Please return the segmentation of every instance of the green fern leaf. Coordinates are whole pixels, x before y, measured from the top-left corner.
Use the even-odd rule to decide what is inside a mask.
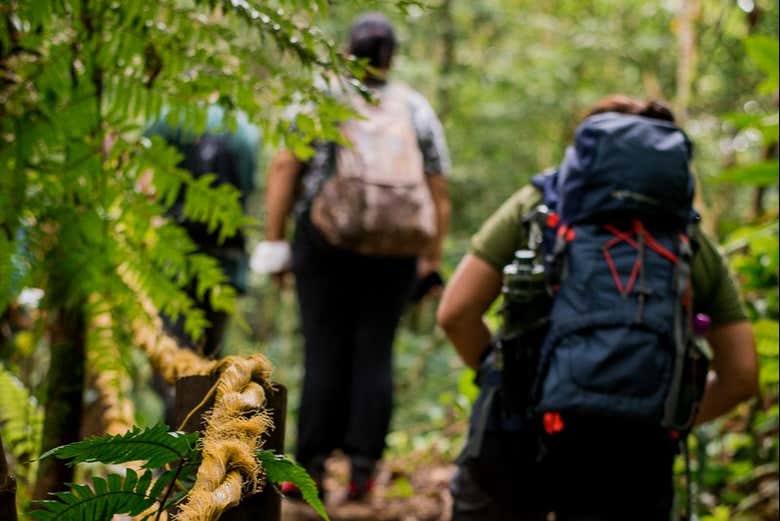
[[[197,433],[169,432],[167,425],[159,424],[151,428],[143,429],[138,427],[122,435],[95,437],[53,449],[42,455],[41,459],[52,456],[62,459],[70,459],[69,465],[85,462],[97,462],[117,464],[133,461],[144,461],[144,468],[159,468],[170,463],[190,458],[194,455]]]
[[[283,455],[279,455],[272,451],[266,450],[262,450],[258,452],[258,459],[260,460],[265,471],[267,480],[275,484],[278,484],[284,481],[289,481],[295,484],[301,491],[303,499],[325,520],[329,521],[329,517],[319,496],[317,486],[313,480],[304,469]]]
[[[139,477],[135,471],[128,469],[125,477],[115,474],[109,474],[106,479],[96,477],[92,480],[94,489],[84,485],[73,485],[71,491],[54,494],[58,500],[35,502],[41,509],[30,512],[30,517],[39,521],[104,521],[116,514],[138,515],[156,502],[156,496],[147,493],[152,480],[152,471],[148,471]]]
[[[38,466],[31,462],[40,451],[43,416],[42,408],[21,381],[13,375],[0,362],[0,430],[7,449],[16,458],[16,472],[17,478],[21,478],[25,484],[29,484],[34,478]]]

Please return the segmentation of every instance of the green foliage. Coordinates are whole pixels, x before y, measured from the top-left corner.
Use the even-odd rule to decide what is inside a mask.
[[[780,80],[778,69],[779,65],[779,50],[777,38],[773,38],[765,35],[754,35],[745,39],[745,43],[747,54],[754,63],[767,77],[758,89],[765,93],[772,93],[777,91]]]
[[[779,86],[778,77],[778,38],[762,35],[753,35],[744,40],[745,50],[751,61],[763,75],[764,79],[757,89],[758,93],[777,96]],[[751,132],[758,133],[759,138],[758,142],[763,152],[768,147],[777,146],[779,135],[779,118],[775,102],[775,111],[755,110],[751,113],[736,113],[728,114],[725,119],[736,127],[742,136],[748,137]],[[777,185],[779,164],[777,158],[758,160],[752,157],[748,164],[725,169],[716,177],[719,181],[742,185],[764,187]]]
[[[146,471],[139,476],[133,469],[127,469],[124,476],[112,473],[105,478],[94,477],[91,486],[73,484],[70,491],[55,494],[56,500],[35,502],[41,509],[29,513],[37,521],[59,520],[70,521],[104,521],[116,514],[137,515],[148,510],[157,503],[157,508],[147,512],[145,519],[149,519],[159,510],[165,510],[184,498],[193,483],[200,459],[200,451],[197,445],[198,433],[169,432],[165,424],[147,428],[136,428],[123,435],[97,437],[56,448],[44,454],[40,458],[53,457],[68,460],[70,465],[88,462],[115,464],[139,461]],[[261,449],[257,455],[269,483],[279,484],[283,481],[291,481],[301,489],[304,498],[324,520],[329,520],[319,496],[316,485],[306,471],[285,456]],[[175,485],[179,491],[172,492]]]
[[[69,464],[88,462],[98,462],[112,464],[118,464],[133,461],[142,461],[145,468],[154,469],[183,460],[193,460],[197,454],[196,449],[197,433],[169,432],[167,425],[159,424],[153,427],[144,429],[136,427],[124,434],[112,436],[96,437],[53,449],[43,454],[40,458],[53,457],[70,460]]]
[[[752,186],[771,186],[777,184],[778,180],[778,168],[780,164],[776,159],[762,162],[740,167],[736,167],[724,170],[719,177],[720,181],[736,184],[744,184]]]
[[[124,477],[117,474],[109,474],[107,478],[93,478],[93,489],[85,485],[74,485],[71,491],[56,494],[57,500],[45,501],[37,503],[43,509],[32,511],[29,515],[34,519],[40,521],[94,521],[111,519],[114,514],[139,515],[152,506],[170,481],[171,476],[166,473],[164,478],[157,479],[152,487],[153,472],[148,470],[139,477],[134,470],[128,469]]]
[[[29,487],[33,482],[37,466],[33,461],[40,452],[43,412],[42,408],[26,387],[0,363],[0,430],[6,451],[16,460],[15,473],[24,487]]]
[[[458,380],[458,389],[459,393],[467,398],[472,405],[475,402],[479,392],[479,387],[476,385],[475,380],[476,375],[474,370],[466,368],[462,371]]]
[[[329,518],[320,498],[318,489],[316,484],[304,469],[285,456],[276,454],[272,451],[264,450],[258,451],[258,458],[261,462],[268,481],[275,484],[279,484],[284,481],[289,481],[296,485],[301,491],[303,499],[324,519],[328,521]]]
[[[777,320],[772,320],[762,319],[754,324],[757,344],[757,351],[759,355],[761,364],[760,381],[761,388],[768,393],[778,386],[780,369],[778,347],[780,344],[780,337],[777,332],[780,326]]]
[[[196,444],[198,435],[179,432],[169,432],[165,424],[144,429],[136,428],[123,435],[97,437],[56,448],[44,454],[40,458],[53,457],[68,460],[70,465],[87,462],[99,462],[105,464],[118,464],[138,460],[146,471],[139,476],[133,469],[127,469],[124,476],[112,472],[105,478],[96,477],[92,479],[92,486],[73,484],[70,491],[55,494],[56,500],[35,502],[41,509],[29,513],[36,520],[101,521],[111,518],[115,514],[138,515],[158,503],[157,509],[147,515],[146,520],[160,509],[165,510],[185,496],[187,488],[174,494],[173,487],[176,483],[192,484],[200,457]]]
[[[739,275],[741,279],[751,313],[754,319],[765,317],[777,318],[780,311],[780,306],[778,302],[778,271],[780,271],[780,255],[778,251],[778,224],[776,215],[768,224],[760,224],[739,228],[730,235],[726,243],[726,250],[732,252],[731,258],[732,266]]]
[[[780,237],[777,212],[773,211],[754,216],[753,220],[737,228],[729,234],[725,244],[733,269],[740,278],[750,316],[753,321],[760,367],[760,398],[749,405],[743,405],[726,418],[699,429],[696,436],[697,449],[696,478],[700,490],[699,498],[718,498],[718,504],[706,503],[704,520],[717,521],[725,519],[748,520],[777,518],[778,485],[775,479],[779,469],[780,451],[777,433],[779,396],[778,373],[780,366],[778,355],[780,307],[778,303],[778,282]],[[765,191],[777,185],[778,160],[768,158],[778,141],[778,117],[775,105],[770,111],[754,101],[751,112],[727,114],[723,119],[738,130],[736,139],[753,140],[753,146],[745,149],[741,155],[742,165],[726,169],[718,175],[717,180],[759,191],[755,192],[760,198]],[[763,75],[763,80],[756,88],[756,94],[778,95],[778,46],[776,37],[756,35],[745,39],[745,50],[751,61]]]
[[[184,217],[205,223],[224,240],[249,224],[240,207],[237,190],[227,184],[212,188],[210,175],[196,179],[176,166],[181,157],[158,138],[146,139],[141,131],[165,110],[167,118],[197,133],[205,128],[207,107],[215,102],[227,108],[229,129],[238,110],[262,124],[270,141],[281,141],[289,130],[281,110],[293,101],[308,104],[312,123],[290,139],[305,141],[334,129],[332,121],[344,116],[315,86],[316,77],[355,67],[315,25],[327,6],[316,1],[230,2],[144,2],[139,0],[117,3],[106,0],[65,2],[14,2],[3,11],[0,26],[0,63],[6,72],[0,91],[4,103],[0,112],[0,168],[4,173],[0,185],[0,311],[27,285],[46,290],[46,306],[79,305],[98,294],[109,315],[123,318],[112,325],[115,342],[128,339],[128,326],[143,315],[134,290],[124,284],[130,277],[160,310],[174,317],[185,315],[185,329],[196,338],[208,322],[184,289],[195,286],[199,295],[208,294],[213,308],[233,312],[236,295],[216,263],[205,258],[174,222],[166,221],[165,210],[185,186]],[[22,265],[14,260],[25,250],[32,262]]]

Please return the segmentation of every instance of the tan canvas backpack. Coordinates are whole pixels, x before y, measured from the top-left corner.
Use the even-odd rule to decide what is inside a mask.
[[[436,218],[434,205],[425,177],[422,154],[419,148],[408,102],[408,87],[393,82],[377,95],[374,104],[358,96],[351,98],[352,107],[363,118],[350,120],[343,124],[340,131],[351,145],[336,147],[334,170],[312,201],[311,219],[329,243],[367,255],[412,256],[420,254],[436,235]]]

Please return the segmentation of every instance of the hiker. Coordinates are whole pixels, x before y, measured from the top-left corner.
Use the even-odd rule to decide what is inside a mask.
[[[539,176],[508,199],[482,226],[444,291],[437,318],[465,363],[478,371],[481,390],[472,418],[469,437],[451,486],[454,497],[453,521],[536,520],[555,510],[558,521],[669,520],[674,500],[673,459],[692,424],[711,421],[757,393],[757,360],[752,329],[725,259],[697,226],[697,215],[692,209],[693,183],[688,167],[692,146],[665,105],[617,95],[605,98],[589,111],[559,168]],[[503,291],[505,323],[500,335],[493,337],[482,316]],[[705,336],[711,350],[711,373],[707,373],[708,348],[701,342]]]
[[[298,422],[297,459],[321,486],[325,459],[337,448],[351,458],[349,500],[363,499],[372,488],[375,468],[383,453],[393,405],[392,346],[399,319],[416,280],[437,270],[441,261],[442,242],[449,219],[448,185],[449,157],[440,122],[426,99],[403,83],[388,78],[397,41],[391,23],[381,14],[366,14],[351,26],[348,53],[369,63],[363,82],[375,98],[367,102],[359,93],[334,86],[332,94],[358,111],[364,118],[343,122],[341,132],[352,144],[344,147],[330,142],[315,143],[316,155],[304,164],[286,149],[279,152],[270,165],[266,202],[266,241],[257,247],[279,263],[272,271],[279,280],[290,267],[294,275],[305,346],[305,371]],[[286,219],[291,212],[296,217],[291,263],[285,262]],[[293,496],[297,492],[288,486],[284,491]]]
[[[260,142],[260,130],[248,121],[246,115],[240,112],[236,114],[236,131],[228,132],[225,110],[218,105],[210,105],[207,111],[206,131],[199,135],[181,126],[172,126],[166,120],[165,114],[150,126],[145,135],[158,135],[180,152],[183,157],[178,167],[188,171],[196,178],[207,173],[217,176],[212,186],[228,183],[239,191],[239,201],[246,213],[247,199],[254,189]],[[248,285],[249,258],[246,250],[244,234],[240,230],[220,243],[219,230],[209,231],[207,224],[186,219],[183,213],[186,190],[182,189],[172,207],[167,209],[166,215],[182,225],[200,252],[210,255],[218,261],[230,284],[240,294],[245,294]],[[218,356],[229,318],[228,313],[213,308],[208,295],[198,295],[197,283],[193,282],[184,290],[204,313],[208,324],[197,341],[184,330],[184,316],[174,320],[162,314],[164,328],[183,346],[193,350],[206,357]],[[174,396],[172,387],[166,384],[159,377],[155,377],[154,385],[164,396],[166,421],[170,422],[172,418]]]

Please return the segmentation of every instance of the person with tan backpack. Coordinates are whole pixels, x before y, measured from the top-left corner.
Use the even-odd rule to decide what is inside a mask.
[[[437,271],[450,213],[448,194],[449,157],[441,124],[426,99],[403,83],[386,79],[397,42],[391,23],[381,14],[366,14],[351,27],[349,53],[368,62],[370,72],[362,80],[373,96],[368,100],[357,93],[337,90],[332,93],[361,116],[343,123],[340,129],[349,146],[328,142],[317,143],[315,157],[304,163],[284,149],[271,162],[266,197],[266,241],[259,244],[253,257],[255,270],[270,273],[280,282],[289,270],[294,274],[305,346],[305,373],[298,421],[297,458],[320,485],[323,476],[325,459],[334,449],[340,449],[351,459],[350,499],[361,499],[372,490],[374,469],[383,452],[393,404],[392,347],[399,318],[417,280]],[[286,245],[285,223],[290,213],[295,214],[296,226],[292,247]],[[282,491],[294,496],[298,491],[287,485]]]

